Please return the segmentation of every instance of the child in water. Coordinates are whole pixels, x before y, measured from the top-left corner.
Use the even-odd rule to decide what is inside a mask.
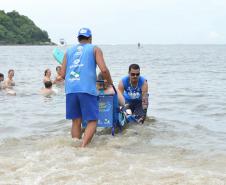
[[[101,71],[98,75],[97,80],[102,80],[100,81],[104,80],[104,83],[102,83],[98,82],[97,84],[97,88],[101,94],[102,92],[100,91],[103,91],[104,94],[115,94],[115,92],[113,86],[108,84],[104,79],[102,74]],[[118,97],[118,101],[120,106],[124,106],[125,104],[125,100],[123,96],[119,90],[117,89],[116,89]]]
[[[45,96],[48,96],[56,94],[57,93],[53,90],[52,89],[52,82],[50,81],[46,81],[45,83],[44,81],[45,88],[42,88],[41,90],[41,94]]]
[[[13,89],[12,91],[12,86],[16,85],[15,84],[15,83],[12,79],[14,75],[14,70],[9,70],[8,73],[8,77],[6,81],[4,81],[4,76],[1,72],[0,75],[0,90],[4,90],[4,93],[8,95],[14,95],[12,96],[16,95],[16,93]]]

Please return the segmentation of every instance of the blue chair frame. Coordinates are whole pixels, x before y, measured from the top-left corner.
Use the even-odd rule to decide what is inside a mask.
[[[120,123],[119,116],[120,110],[118,102],[117,92],[113,84],[112,86],[114,90],[115,94],[103,94],[105,93],[99,94],[99,118],[97,123],[97,127],[107,128],[111,128],[111,132],[112,136],[114,136],[116,127],[119,127],[120,131],[122,130],[122,126]],[[87,125],[87,121],[85,120],[84,121],[83,119],[82,126],[84,129]],[[105,82],[103,80],[99,80],[96,82],[103,83]]]

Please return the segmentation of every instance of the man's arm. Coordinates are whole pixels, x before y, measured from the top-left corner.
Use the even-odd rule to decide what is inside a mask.
[[[124,106],[125,104],[125,100],[123,94],[117,89],[116,88],[118,98],[118,102],[120,106]]]
[[[62,66],[60,73],[61,76],[64,80],[65,78],[66,72],[67,58],[66,53],[65,53],[63,61]]]
[[[148,94],[148,84],[146,80],[145,80],[143,85],[142,86],[142,96]]]
[[[124,88],[122,80],[119,82],[118,89],[122,95],[124,92]]]
[[[145,80],[144,84],[142,86],[142,105],[144,112],[145,110],[145,115],[147,113],[148,103],[149,103],[148,100],[148,95],[149,97],[148,90],[148,84],[146,80]]]
[[[104,78],[105,79],[107,80],[109,84],[113,84],[113,81],[112,81],[110,73],[105,63],[103,56],[103,54],[100,48],[96,47],[95,46],[94,50],[96,61],[97,64]]]

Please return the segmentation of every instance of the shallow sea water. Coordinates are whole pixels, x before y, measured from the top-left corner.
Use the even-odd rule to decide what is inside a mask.
[[[226,46],[222,45],[144,45],[140,50],[134,45],[109,45],[101,46],[107,64],[111,73],[116,86],[121,77],[127,74],[129,64],[138,63],[141,68],[141,74],[148,79],[150,95],[148,114],[149,118],[144,125],[130,125],[115,137],[111,136],[109,130],[98,130],[91,144],[85,150],[78,147],[80,141],[72,140],[70,136],[71,123],[65,119],[65,96],[63,87],[54,87],[58,93],[50,98],[42,97],[39,93],[42,86],[43,73],[46,68],[50,68],[54,77],[56,64],[52,56],[53,46],[0,46],[0,71],[6,75],[9,68],[15,69],[16,96],[7,96],[0,90],[0,184],[25,185],[31,184],[42,185],[46,184],[91,185],[172,185],[177,184],[190,185],[226,185],[226,128],[225,124],[226,116]]]

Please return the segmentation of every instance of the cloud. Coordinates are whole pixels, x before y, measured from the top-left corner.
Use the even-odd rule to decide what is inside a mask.
[[[210,39],[215,39],[213,40],[217,39],[220,39],[222,37],[218,32],[214,31],[210,31],[209,34],[208,34]]]

